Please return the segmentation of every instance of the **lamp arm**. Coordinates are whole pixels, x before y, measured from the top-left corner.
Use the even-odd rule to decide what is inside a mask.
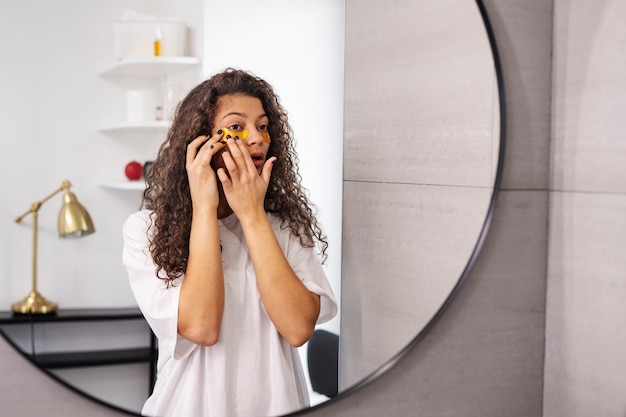
[[[69,190],[71,186],[71,182],[67,181],[63,181],[60,187],[40,201],[31,204],[31,208],[23,214],[15,218],[15,223],[20,223],[23,218],[29,214],[38,212],[41,206],[51,198],[60,192],[64,190]]]

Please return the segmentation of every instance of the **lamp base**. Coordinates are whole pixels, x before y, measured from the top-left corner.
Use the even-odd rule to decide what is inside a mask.
[[[25,314],[50,314],[56,312],[57,308],[57,304],[47,300],[40,293],[35,290],[33,290],[26,298],[19,302],[12,305],[12,311],[16,313]]]

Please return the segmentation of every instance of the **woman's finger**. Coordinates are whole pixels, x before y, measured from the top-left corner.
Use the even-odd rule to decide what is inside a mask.
[[[209,139],[206,135],[201,135],[196,138],[190,142],[187,146],[186,159],[186,164],[188,165],[192,163],[195,159],[199,149]]]
[[[231,187],[232,183],[228,175],[225,170],[225,169],[221,168],[217,168],[217,175],[225,190]]]
[[[245,164],[246,172],[253,173],[258,176],[258,172],[256,166],[255,166],[247,146],[243,140],[236,140],[234,141],[242,157],[242,163]]]
[[[225,175],[226,175],[232,180],[233,178],[238,179],[240,173],[237,164],[232,155],[230,148],[224,149],[221,155],[224,165],[226,169]],[[228,142],[232,139],[228,139],[227,142]]]
[[[266,184],[269,184],[270,179],[274,163],[278,159],[274,156],[265,161],[262,171],[261,175]]]
[[[231,138],[226,141],[227,143],[228,149],[230,156],[238,171],[241,175],[245,175],[253,171],[256,172],[256,168],[255,168],[245,144],[244,144],[242,140],[235,138]]]
[[[187,165],[197,160],[204,166],[209,166],[213,155],[220,151],[225,146],[221,141],[223,133],[220,129],[215,136],[214,134],[210,139],[206,136],[200,136],[192,141],[188,146],[187,151]]]

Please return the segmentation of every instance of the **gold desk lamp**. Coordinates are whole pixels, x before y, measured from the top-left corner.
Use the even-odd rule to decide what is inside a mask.
[[[33,247],[32,270],[32,290],[26,298],[19,302],[12,305],[13,312],[23,314],[45,314],[54,313],[57,308],[56,304],[45,299],[37,290],[37,247],[38,225],[38,211],[43,204],[55,195],[62,191],[65,191],[63,202],[58,219],[58,229],[60,237],[80,237],[93,233],[95,230],[93,223],[89,214],[86,210],[78,201],[75,195],[70,190],[71,185],[69,181],[63,181],[60,187],[42,200],[37,202],[33,203],[28,211],[14,220],[18,223],[29,214],[33,214]]]

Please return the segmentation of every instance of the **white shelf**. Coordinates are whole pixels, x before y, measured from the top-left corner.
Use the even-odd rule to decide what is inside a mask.
[[[103,181],[99,183],[99,186],[110,189],[123,190],[132,190],[143,191],[145,188],[145,182],[143,178],[142,179],[133,181],[125,179],[118,179]]]
[[[190,68],[199,64],[200,60],[196,57],[172,57],[160,56],[158,57],[125,58],[115,62],[99,74],[100,76],[121,77],[158,77],[182,71]]]
[[[195,57],[180,56],[176,57],[160,56],[158,57],[141,57],[121,59],[113,63],[103,70],[98,76],[124,78],[125,77],[149,78],[151,82],[158,82],[159,77],[163,77],[190,69],[200,64],[200,59]],[[162,121],[151,120],[138,122],[122,122],[97,129],[101,132],[113,134],[151,134],[160,135],[161,139],[166,135],[170,125],[170,121]],[[107,189],[139,191],[145,190],[146,186],[144,178],[134,181],[128,180],[124,176],[112,179],[106,179],[99,182],[99,186]]]
[[[99,130],[100,132],[109,133],[166,133],[171,124],[167,121],[142,121],[140,122],[124,122],[119,124],[101,128]]]

